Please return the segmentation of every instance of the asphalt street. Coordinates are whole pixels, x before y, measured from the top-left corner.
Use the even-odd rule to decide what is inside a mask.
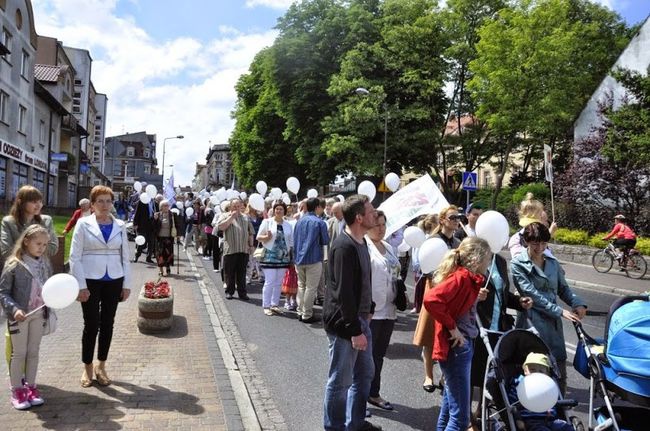
[[[287,425],[289,430],[313,430],[322,428],[323,398],[328,366],[327,338],[321,324],[304,324],[298,321],[294,313],[270,317],[264,315],[261,306],[261,284],[253,283],[249,288],[250,301],[246,302],[235,299],[226,303],[236,325]],[[384,411],[374,407],[368,408],[372,414],[370,420],[388,430],[434,430],[440,402],[439,391],[432,394],[422,391],[423,372],[420,350],[410,343],[418,316],[405,311],[399,315],[384,364],[381,395],[393,404],[395,411]],[[567,276],[581,276],[586,283],[619,286],[640,292],[649,288],[647,280],[629,280],[622,274],[597,274],[594,270],[582,265],[566,264]],[[573,413],[586,418],[588,398],[588,381],[574,371],[569,364],[569,391],[566,397],[577,399],[580,403]],[[621,294],[602,292],[594,289],[575,288],[576,293],[584,298],[592,310],[605,311]],[[584,322],[584,329],[593,336],[603,336],[606,317],[587,317]],[[576,337],[573,326],[565,321],[565,335],[570,365],[575,351]],[[218,292],[223,295],[220,275],[211,271],[211,262],[203,262]],[[409,297],[413,297],[412,282],[409,288]],[[316,313],[320,317],[320,306]]]

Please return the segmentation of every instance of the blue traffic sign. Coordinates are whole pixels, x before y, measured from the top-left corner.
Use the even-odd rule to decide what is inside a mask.
[[[463,172],[462,181],[462,186],[463,190],[468,191],[476,191],[477,189],[477,173],[473,172]]]

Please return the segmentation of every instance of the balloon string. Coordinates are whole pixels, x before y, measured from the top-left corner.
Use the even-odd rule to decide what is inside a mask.
[[[26,314],[25,313],[25,317],[27,317],[33,314],[37,311],[42,309],[46,306],[44,305],[42,305],[37,308]]]
[[[492,261],[489,272],[487,273],[491,276],[487,276],[483,288],[487,288],[488,285],[491,277],[492,272],[492,268],[494,268],[496,258],[496,254],[493,254],[492,259]]]

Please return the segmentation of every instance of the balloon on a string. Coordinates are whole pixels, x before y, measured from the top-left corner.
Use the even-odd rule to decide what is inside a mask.
[[[375,185],[371,182],[367,180],[366,180],[362,182],[361,182],[358,187],[358,193],[364,195],[368,196],[368,197],[370,201],[374,200],[374,199],[376,195],[376,189]]]
[[[345,197],[343,195],[339,194],[338,196],[337,194],[337,198],[341,203],[345,201]]]
[[[141,193],[142,187],[143,187],[141,182],[137,181],[133,184],[133,186],[134,190],[139,193],[140,191]]]
[[[145,193],[141,193],[139,197],[140,201],[144,204],[147,205],[149,204],[151,200],[151,196],[149,194]]]
[[[483,239],[489,243],[491,251],[494,253],[498,253],[508,242],[510,235],[508,222],[502,214],[496,211],[491,210],[481,214],[477,220],[476,225],[476,236]]]
[[[256,189],[259,194],[263,196],[265,195],[268,187],[266,183],[263,181],[258,181],[256,184]]]
[[[264,211],[265,207],[265,203],[264,199],[261,195],[257,193],[254,193],[249,196],[249,203],[251,207],[257,211]]]
[[[176,194],[180,194],[181,192],[181,191],[180,187],[176,187],[175,190]]]
[[[290,177],[286,180],[286,184],[287,190],[294,194],[298,193],[300,188],[300,184],[299,180],[295,177]]]
[[[150,184],[146,186],[145,190],[146,192],[152,199],[155,198],[155,197],[157,193],[157,189],[154,184]]]
[[[418,257],[420,264],[420,268],[423,274],[427,274],[436,270],[442,261],[443,258],[449,250],[445,242],[439,237],[427,239],[420,247],[418,253]]]
[[[56,309],[62,309],[74,303],[79,293],[79,284],[75,277],[69,274],[60,273],[48,278],[43,285],[42,290],[42,297],[45,304],[48,307]]]
[[[519,400],[525,408],[533,412],[541,413],[546,412],[555,406],[558,400],[559,394],[559,388],[555,381],[549,376],[543,373],[532,373],[524,377],[518,384],[516,389]]]
[[[425,233],[419,228],[415,226],[408,226],[404,231],[404,241],[410,246],[414,248],[419,248],[423,244],[426,239]]]
[[[404,241],[402,241],[398,247],[398,251],[401,253],[405,253],[411,249],[411,246],[407,243]]]
[[[214,205],[217,205],[219,202],[219,200],[217,196],[211,196],[210,199],[210,203]]]
[[[194,209],[192,207],[188,207],[185,211],[186,218],[187,217],[192,217],[194,214]]]
[[[279,188],[276,187],[271,189],[269,197],[270,197],[274,200],[281,199],[282,195],[282,190]]]
[[[399,188],[400,184],[400,179],[398,175],[392,172],[391,172],[386,175],[385,179],[385,183],[388,188],[391,192],[394,192]]]
[[[227,193],[225,188],[223,187],[216,191],[216,195],[219,199],[219,201],[222,201],[226,199],[227,197]]]
[[[242,191],[239,195],[240,199],[243,201],[245,201],[247,198],[248,197],[246,192]]]
[[[177,208],[172,208],[171,211],[173,214],[178,215],[180,214],[180,210]]]
[[[315,189],[309,189],[307,192],[307,197],[310,198],[314,198],[318,196],[318,191]]]
[[[221,202],[220,207],[223,212],[227,211],[228,205],[229,205],[229,201],[225,200]]]
[[[140,235],[139,235],[135,237],[135,241],[136,245],[141,246],[145,244],[146,240],[144,236]]]
[[[291,201],[289,197],[287,196],[283,196],[282,198],[282,202],[286,205],[290,205],[291,203]]]
[[[183,201],[177,201],[176,204],[176,206],[179,210],[184,208],[184,204]]]
[[[189,200],[186,200],[184,204],[185,207],[187,208],[191,206],[192,204],[193,203]]]
[[[239,192],[233,189],[228,189],[226,193],[227,200],[228,199],[232,199],[239,198]]]

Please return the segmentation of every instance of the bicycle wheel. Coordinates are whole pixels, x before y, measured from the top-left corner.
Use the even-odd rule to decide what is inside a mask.
[[[609,254],[604,251],[606,250],[600,250],[596,251],[592,257],[592,264],[595,270],[600,273],[606,273],[612,268],[613,264],[613,257]]]
[[[627,275],[631,278],[635,279],[639,279],[643,277],[646,273],[647,269],[647,264],[645,260],[642,256],[638,255],[629,255],[627,262]]]

